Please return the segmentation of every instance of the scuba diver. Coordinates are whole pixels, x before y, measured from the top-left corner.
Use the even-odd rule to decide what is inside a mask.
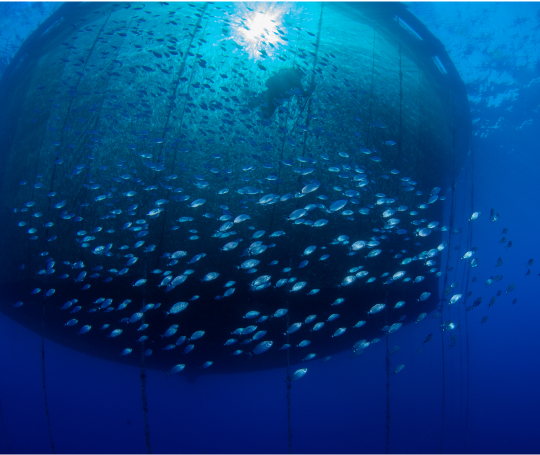
[[[302,96],[307,95],[303,88],[301,80],[305,73],[299,68],[286,68],[271,76],[265,83],[267,89],[255,97],[250,99],[248,103],[248,107],[253,108],[261,106],[263,117],[267,119],[271,118],[279,104],[279,100],[288,96],[287,92],[291,92],[296,89],[300,91]]]

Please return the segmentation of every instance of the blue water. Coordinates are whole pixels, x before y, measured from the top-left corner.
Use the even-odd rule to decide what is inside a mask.
[[[540,260],[538,243],[540,159],[537,126],[540,121],[539,4],[494,4],[428,3],[408,5],[444,44],[467,85],[473,118],[474,210],[482,213],[474,222],[472,246],[476,246],[480,266],[470,273],[479,280],[469,285],[473,299],[483,295],[483,303],[466,314],[464,307],[447,309],[450,319],[460,322],[456,346],[450,348],[449,333],[440,333],[440,320],[429,317],[420,326],[408,325],[392,335],[389,347],[401,346],[391,362],[407,366],[390,380],[390,453],[537,453],[537,410],[540,398],[537,382],[539,368],[537,359],[539,310],[536,293],[539,284]],[[188,384],[182,377],[168,377],[162,372],[147,370],[148,419],[153,453],[287,453],[288,439],[286,368],[239,375],[209,375]],[[77,353],[45,340],[46,387],[52,439],[58,453],[146,453],[139,370]],[[349,351],[333,356],[328,363],[311,362],[308,375],[291,386],[292,451],[302,453],[385,453],[387,398],[384,341],[352,360]],[[40,336],[0,316],[0,399],[4,426],[0,430],[0,452],[47,453],[51,451],[43,398]],[[13,52],[14,32],[23,36],[51,10],[50,5],[34,8],[21,4],[4,7],[3,21],[12,23],[2,35],[6,56]],[[465,206],[455,214],[455,226],[469,224],[471,202],[469,173],[464,171],[455,184],[467,189]],[[508,228],[507,239],[513,242],[511,249],[500,243],[503,228]],[[457,267],[448,280],[463,282],[462,268]],[[490,276],[504,274],[504,279],[488,287],[484,283]],[[498,222],[488,220],[492,207],[502,216]],[[451,256],[450,265],[457,266],[462,249]],[[499,289],[503,292],[492,307],[487,304]],[[418,353],[427,334],[433,332],[433,339]],[[527,277],[527,262],[533,257],[536,261]],[[506,295],[509,284],[516,283],[516,289]],[[495,268],[498,257],[504,260],[503,267]]]

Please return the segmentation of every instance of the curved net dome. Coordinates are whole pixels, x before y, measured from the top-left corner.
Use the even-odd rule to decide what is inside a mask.
[[[185,372],[223,372],[276,367],[286,362],[299,363],[313,352],[318,359],[353,346],[354,355],[366,348],[357,341],[372,342],[436,310],[452,192],[447,190],[455,160],[459,161],[468,137],[467,102],[461,82],[440,44],[399,4],[113,4],[64,4],[25,44],[3,76],[2,213],[3,220],[1,286],[10,299],[1,311],[27,326],[69,347],[111,360],[139,364],[141,349],[149,367],[169,370],[175,364],[186,365]],[[213,368],[199,369],[208,360]]]

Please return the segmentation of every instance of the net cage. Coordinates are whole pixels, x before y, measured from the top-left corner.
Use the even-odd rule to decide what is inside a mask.
[[[4,221],[0,273],[3,313],[48,338],[82,352],[115,361],[139,364],[138,355],[119,355],[125,349],[153,349],[146,366],[168,371],[186,345],[177,336],[205,330],[189,359],[197,364],[213,358],[213,373],[283,366],[282,338],[292,324],[318,313],[317,323],[339,312],[339,324],[329,329],[309,332],[312,350],[320,357],[350,348],[357,339],[381,337],[392,323],[409,323],[437,308],[443,259],[437,246],[445,243],[452,199],[451,180],[469,150],[470,120],[465,88],[442,45],[401,3],[252,3],[68,3],[63,5],[28,38],[5,71],[0,84],[1,114],[1,217]],[[239,327],[254,326],[272,336],[275,347],[251,360],[231,355],[249,335],[230,335]],[[298,292],[277,284],[279,279],[295,277],[307,285]],[[248,258],[261,261],[254,275],[239,267]],[[181,283],[172,289],[162,284],[166,270]],[[425,238],[419,233],[426,221],[440,221]],[[299,363],[307,352],[290,350],[290,362]],[[386,303],[387,311],[365,315],[376,303]],[[233,293],[224,297],[226,281],[235,281]],[[241,239],[237,248],[226,252],[223,245]],[[253,340],[240,347],[249,353],[259,341]],[[185,309],[175,314],[171,305],[184,301]],[[253,284],[258,276],[270,276],[270,283]],[[317,256],[304,254],[310,245],[317,246]],[[337,327],[348,328],[344,335],[331,337]],[[122,336],[110,337],[111,329],[123,328]],[[223,346],[229,338],[241,339],[235,346]],[[402,269],[410,279],[391,278]],[[288,309],[285,317],[274,316],[277,309]],[[257,319],[244,318],[249,311],[258,311]],[[350,286],[342,281],[353,274],[356,279]],[[345,201],[345,207],[331,208],[335,201]],[[218,279],[206,280],[210,272],[220,273]],[[365,328],[351,328],[364,318]],[[174,324],[174,336],[163,335]],[[424,301],[419,298],[424,291],[432,295]],[[250,219],[236,223],[241,213]],[[93,327],[81,335],[81,325]]]

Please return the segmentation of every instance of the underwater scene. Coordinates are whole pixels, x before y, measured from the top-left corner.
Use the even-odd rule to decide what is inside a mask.
[[[540,9],[538,3],[253,2],[247,3],[203,2],[0,2],[0,218],[2,222],[0,274],[0,453],[538,453],[535,410],[540,401],[536,385],[539,311],[535,306],[539,277],[536,223],[540,218],[538,135],[540,100]]]

